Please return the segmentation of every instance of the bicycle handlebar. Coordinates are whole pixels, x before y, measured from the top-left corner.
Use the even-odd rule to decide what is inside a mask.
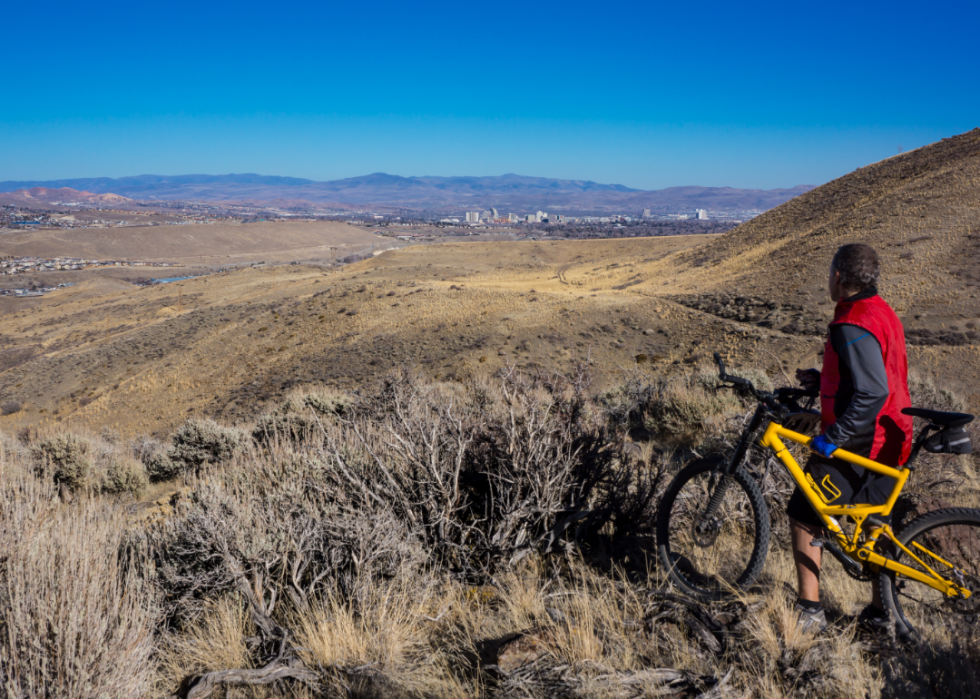
[[[795,407],[799,410],[799,406],[792,405],[786,406],[782,400],[794,401],[798,398],[809,397],[816,397],[820,392],[814,389],[790,388],[779,388],[772,392],[759,391],[749,379],[729,375],[719,352],[714,352],[714,358],[719,367],[719,379],[737,388],[745,389],[757,400],[771,409],[778,411],[786,407]]]
[[[718,352],[714,352],[714,358],[719,367],[721,380],[731,383],[734,385],[747,387],[754,391],[754,387],[749,379],[728,375],[726,369],[724,362]]]

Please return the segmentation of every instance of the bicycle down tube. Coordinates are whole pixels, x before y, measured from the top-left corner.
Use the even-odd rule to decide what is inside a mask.
[[[836,506],[831,505],[809,475],[805,473],[780,439],[782,437],[805,446],[810,442],[810,437],[785,428],[771,421],[760,441],[762,446],[770,448],[786,467],[827,529],[834,534],[845,553],[859,561],[890,570],[927,585],[951,597],[967,598],[972,595],[969,590],[943,578],[917,557],[896,539],[887,525],[878,525],[869,531],[867,543],[859,548],[858,540],[865,522],[869,516],[879,514],[887,516],[891,511],[903,489],[910,472],[907,468],[895,469],[841,449],[835,450],[833,457],[894,479],[895,485],[885,505],[858,505]],[[933,574],[928,575],[878,554],[872,549],[882,532],[897,546]],[[848,516],[854,518],[856,525],[853,540],[849,539],[833,516]],[[935,554],[926,550],[930,557],[937,558]]]

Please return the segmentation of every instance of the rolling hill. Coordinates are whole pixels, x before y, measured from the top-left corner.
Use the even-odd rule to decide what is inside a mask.
[[[818,363],[826,323],[833,311],[825,288],[828,263],[840,243],[862,241],[877,247],[884,263],[882,294],[897,310],[906,325],[912,371],[964,396],[974,411],[980,407],[980,129],[860,169],[801,196],[724,235],[588,241],[457,242],[403,248],[336,270],[297,266],[238,270],[159,287],[82,289],[74,299],[67,289],[5,316],[0,336],[0,403],[16,403],[21,409],[0,418],[3,430],[30,424],[110,424],[126,434],[168,431],[189,416],[210,415],[229,422],[249,420],[296,388],[315,385],[353,389],[403,365],[443,380],[470,381],[479,374],[505,369],[567,369],[573,360],[591,360],[599,388],[637,365],[663,377],[694,369],[720,350],[736,366],[761,368],[776,376]]]
[[[381,247],[398,246],[393,241],[345,223],[324,221],[316,222],[291,222],[221,223],[202,225],[139,226],[120,228],[45,229],[5,233],[0,240],[0,256],[30,256],[45,257],[64,256],[108,260],[173,261],[188,264],[205,264],[216,265],[263,260],[291,261],[296,260],[327,259],[334,256],[333,247],[342,255],[374,245]]]
[[[104,193],[95,193],[87,191],[81,191],[67,187],[53,188],[39,186],[28,189],[20,189],[10,192],[0,192],[0,203],[17,206],[28,207],[35,205],[68,204],[124,204],[133,200],[110,192]]]

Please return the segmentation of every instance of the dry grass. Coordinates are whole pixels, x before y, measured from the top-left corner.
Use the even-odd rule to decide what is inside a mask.
[[[165,633],[157,640],[156,694],[168,695],[188,677],[206,672],[231,668],[248,668],[252,666],[251,650],[245,641],[254,635],[246,606],[241,599],[230,596],[218,600],[214,606],[196,622],[177,632]]]
[[[139,545],[127,546],[127,518],[120,508],[100,499],[85,499],[70,507],[59,504],[53,484],[34,479],[23,454],[5,444],[0,445],[0,646],[0,680],[7,697],[38,696],[92,698],[109,696],[135,699],[145,696],[155,671],[153,659],[153,633],[157,618],[155,593],[146,575],[146,554]]]
[[[815,636],[799,632],[793,610],[795,578],[789,552],[776,541],[757,589],[728,602],[699,606],[671,596],[658,571],[649,567],[651,543],[637,523],[609,523],[593,533],[565,534],[553,555],[542,545],[513,564],[507,548],[492,566],[464,571],[428,543],[441,539],[413,526],[403,504],[373,510],[330,483],[338,454],[364,470],[368,445],[391,470],[410,468],[379,436],[405,439],[390,406],[401,405],[420,434],[438,434],[481,404],[462,424],[487,438],[521,401],[530,401],[514,414],[521,423],[554,399],[544,385],[528,383],[506,408],[501,386],[417,385],[397,378],[386,389],[351,397],[295,394],[281,414],[312,410],[325,430],[319,438],[273,431],[271,438],[193,476],[173,515],[148,526],[128,514],[125,501],[80,494],[73,504],[59,503],[52,482],[37,480],[28,447],[8,438],[0,439],[0,595],[0,675],[34,695],[46,686],[56,696],[165,696],[186,691],[202,673],[263,667],[280,647],[315,676],[315,687],[295,682],[271,687],[229,688],[228,697],[322,696],[393,697],[634,697],[676,692],[693,697],[710,689],[718,697],[894,697],[915,693],[946,698],[977,690],[968,680],[977,649],[934,639],[933,645],[897,649],[860,634],[854,616],[870,599],[870,586],[853,580],[828,557],[821,586],[832,630]],[[711,398],[708,377],[696,371],[662,393],[634,384],[616,394],[642,415],[683,400],[700,404]],[[689,432],[701,440],[728,435],[746,407],[737,403],[704,404],[716,423],[693,411]],[[582,408],[587,421],[606,415],[612,435],[635,429],[608,398]],[[674,469],[683,444],[672,452],[648,432],[641,450],[649,458]],[[917,395],[955,406],[955,397],[916,383]],[[154,546],[154,565],[141,553],[147,536]],[[266,632],[289,633],[288,648]],[[534,430],[520,439],[541,440],[548,431]],[[131,448],[109,432],[107,444]],[[48,638],[42,645],[20,643],[18,639]],[[448,516],[465,520],[471,506]],[[603,487],[634,487],[615,479]],[[957,491],[942,491],[959,504]]]

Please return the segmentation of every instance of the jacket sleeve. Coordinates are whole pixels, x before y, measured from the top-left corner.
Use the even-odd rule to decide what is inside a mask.
[[[877,340],[871,333],[855,325],[832,325],[830,340],[843,365],[850,371],[854,392],[850,403],[838,420],[826,430],[826,436],[833,444],[846,449],[852,437],[874,433],[876,426],[876,420],[889,394],[888,381],[881,348]]]

